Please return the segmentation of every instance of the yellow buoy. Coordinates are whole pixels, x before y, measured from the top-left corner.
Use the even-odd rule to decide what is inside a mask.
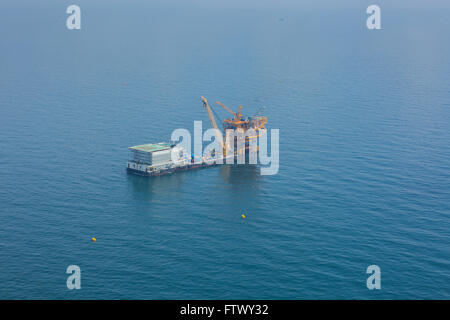
[[[242,218],[246,219],[245,218],[247,217],[243,214],[242,213]]]
[[[96,242],[96,238],[92,238],[92,241],[95,242]]]

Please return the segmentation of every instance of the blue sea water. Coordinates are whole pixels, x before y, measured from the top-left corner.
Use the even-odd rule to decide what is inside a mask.
[[[204,1],[76,1],[82,11],[82,30],[68,30],[65,25],[70,1],[1,1],[0,8],[0,299],[450,299],[450,44],[449,1],[380,1],[382,30],[366,29],[366,9],[372,1]],[[269,128],[280,128],[280,171],[274,176],[261,176],[255,167],[227,166],[151,178],[129,175],[124,171],[130,145],[167,141],[175,128],[193,129],[193,120],[203,120],[204,127],[210,125],[199,96],[237,108],[242,103],[244,114],[251,115],[264,104]],[[81,290],[66,289],[66,268],[71,264],[81,267]],[[366,268],[374,264],[381,268],[381,290],[368,290]]]

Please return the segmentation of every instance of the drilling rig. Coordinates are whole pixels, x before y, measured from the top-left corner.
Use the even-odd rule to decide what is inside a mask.
[[[216,103],[228,112],[234,116],[226,119],[222,121],[223,134],[218,127],[214,117],[213,111],[206,98],[202,96],[203,105],[207,111],[210,122],[216,133],[216,139],[221,140],[224,157],[227,151],[233,150],[233,148],[230,148],[231,143],[234,143],[234,151],[235,156],[244,153],[249,150],[249,146],[252,145],[252,142],[256,142],[254,145],[257,145],[257,138],[261,135],[260,131],[264,129],[267,122],[267,117],[259,115],[260,108],[254,116],[246,117],[241,113],[243,107],[239,106],[237,112],[233,112],[230,108],[218,101]],[[255,134],[250,136],[246,134],[244,148],[236,148],[237,145],[236,136],[234,136],[234,141],[227,141],[226,131],[230,129],[236,131],[241,130],[245,132],[250,129],[253,129]]]

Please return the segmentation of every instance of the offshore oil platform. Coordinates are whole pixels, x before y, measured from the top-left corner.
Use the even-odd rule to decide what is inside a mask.
[[[151,143],[129,147],[130,153],[130,157],[127,163],[127,171],[131,173],[146,176],[155,176],[167,174],[183,170],[189,170],[199,168],[211,167],[217,165],[217,160],[235,159],[236,157],[248,154],[250,146],[256,145],[257,140],[265,126],[268,118],[259,114],[263,108],[262,106],[252,117],[245,117],[241,112],[243,106],[239,106],[237,112],[233,112],[230,108],[218,101],[217,104],[230,113],[234,117],[223,120],[222,125],[222,132],[217,125],[214,114],[220,119],[217,114],[211,107],[206,98],[202,96],[203,105],[206,110],[212,126],[222,137],[220,141],[223,151],[221,158],[216,157],[214,153],[206,155],[200,159],[195,159],[191,156],[186,156],[186,150],[174,143]],[[245,143],[240,146],[236,143],[237,136],[233,136],[233,142],[226,138],[226,131],[230,129],[246,131],[253,128],[254,135],[251,136],[245,135]]]

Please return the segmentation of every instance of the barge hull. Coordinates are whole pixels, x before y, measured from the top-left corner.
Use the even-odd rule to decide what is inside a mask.
[[[159,171],[148,171],[140,170],[128,167],[126,168],[129,173],[142,176],[159,176],[174,173],[180,171],[184,171],[204,168],[217,166],[219,164],[213,163],[208,163],[202,162],[204,163],[193,164],[189,164],[170,168],[158,170]]]

